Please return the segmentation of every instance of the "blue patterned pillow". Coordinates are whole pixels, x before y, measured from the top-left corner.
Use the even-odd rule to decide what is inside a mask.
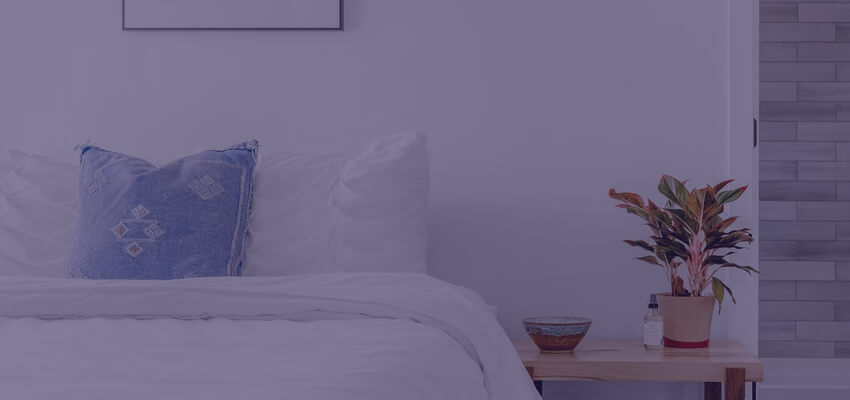
[[[241,272],[248,216],[252,200],[254,170],[256,162],[257,142],[253,140],[222,151],[207,151],[178,160],[158,168],[147,161],[92,146],[83,147],[81,153],[80,204],[78,225],[69,266],[69,276],[77,278],[100,279],[169,279],[210,276],[239,276]]]

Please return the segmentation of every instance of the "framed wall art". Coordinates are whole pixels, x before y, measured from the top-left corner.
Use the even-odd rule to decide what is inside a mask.
[[[127,30],[343,30],[343,0],[122,0],[122,29]]]

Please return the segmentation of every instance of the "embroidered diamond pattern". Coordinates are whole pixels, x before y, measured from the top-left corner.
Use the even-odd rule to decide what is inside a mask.
[[[144,233],[151,239],[155,239],[165,233],[157,224],[153,224],[148,226],[144,229]]]
[[[141,204],[130,210],[131,218],[123,219],[119,220],[118,224],[110,230],[115,235],[118,242],[125,244],[124,249],[128,255],[135,258],[144,250],[141,245],[145,243],[153,243],[157,242],[159,238],[166,234],[165,230],[161,228],[158,220],[143,218],[152,212]]]
[[[205,187],[200,181],[196,180],[194,181],[192,181],[188,186],[195,192],[197,192],[203,190]]]
[[[137,218],[142,218],[150,213],[150,212],[147,208],[142,205],[139,205],[130,211]]]
[[[206,175],[198,181],[206,187],[208,187],[214,184],[216,182],[208,175]]]
[[[99,168],[92,173],[92,181],[88,187],[90,194],[93,194],[107,184],[109,180],[102,168]]]
[[[223,186],[217,183],[215,183],[207,188],[216,195],[220,195],[225,192],[225,190]]]
[[[197,193],[200,198],[204,200],[208,200],[216,196],[212,193],[209,189],[205,188]]]
[[[125,247],[125,249],[130,256],[135,258],[137,256],[143,251],[143,248],[137,243],[134,242]]]
[[[208,200],[224,193],[225,192],[225,188],[208,175],[192,182],[188,185],[190,189],[198,195],[202,200]]]
[[[112,228],[112,232],[116,235],[116,237],[120,239],[121,238],[129,231],[129,228],[122,222]]]

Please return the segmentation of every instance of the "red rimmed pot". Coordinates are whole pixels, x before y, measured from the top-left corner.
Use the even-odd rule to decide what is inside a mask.
[[[658,293],[657,297],[663,321],[664,337],[664,346],[670,348],[709,348],[711,325],[716,297],[710,296],[680,297],[672,296],[668,293]]]

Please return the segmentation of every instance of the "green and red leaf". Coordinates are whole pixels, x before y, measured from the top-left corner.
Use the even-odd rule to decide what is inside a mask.
[[[726,263],[719,266],[718,269],[723,268],[733,268],[741,270],[746,272],[750,275],[752,275],[752,273],[758,273],[760,272],[756,269],[750,266],[744,266],[733,263]]]
[[[658,191],[672,203],[682,208],[686,203],[687,199],[680,188],[681,183],[673,177],[668,175],[663,175],[658,186]],[[687,190],[683,191],[687,193]]]
[[[732,225],[739,217],[735,216],[734,216],[724,220],[717,225],[713,227],[712,226],[712,230],[717,231],[724,231]]]
[[[704,259],[702,265],[704,266],[717,265],[721,265],[728,264],[728,263],[724,258],[724,257],[716,255],[711,255],[713,256],[709,256]]]
[[[641,257],[637,257],[636,259],[639,260],[655,265],[664,267],[663,266],[654,256],[645,256]]]
[[[640,247],[647,250],[651,252],[654,252],[654,248],[645,241],[641,240],[624,240],[624,242],[633,247]]]
[[[723,283],[717,278],[713,278],[712,283],[712,290],[716,299],[718,303],[718,314],[722,309],[722,305],[725,295],[725,291]]]
[[[671,288],[673,296],[685,297],[690,295],[687,289],[684,288],[684,281],[679,276],[675,276],[672,283],[672,288]]]
[[[649,220],[649,213],[642,208],[629,204],[622,203],[615,206],[617,207],[626,209],[627,213],[639,216],[645,220]]]
[[[721,182],[717,184],[712,187],[715,193],[719,192],[721,190],[730,183],[734,181],[734,179],[729,179]]]
[[[642,197],[638,194],[625,192],[617,193],[613,188],[609,190],[609,197],[627,203],[629,203],[642,208],[644,207],[644,202]]]
[[[717,196],[717,203],[721,205],[723,204],[730,203],[736,200],[741,197],[746,190],[748,186],[744,186],[733,190],[720,192]]]
[[[728,292],[734,304],[736,304],[736,300],[732,291],[727,285],[717,278],[712,278],[712,289],[718,301],[718,314],[722,308],[722,303],[724,296],[724,292]]]

